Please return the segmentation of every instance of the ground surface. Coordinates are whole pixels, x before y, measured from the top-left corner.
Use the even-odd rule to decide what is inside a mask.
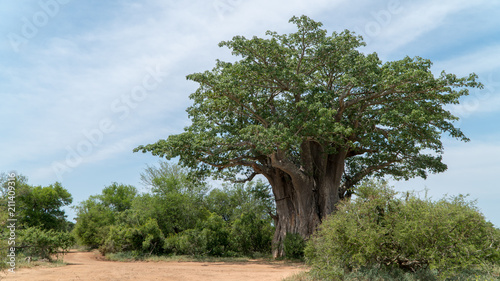
[[[138,280],[185,281],[194,280],[198,281],[233,280],[237,281],[250,280],[268,281],[281,280],[286,277],[305,270],[304,266],[294,265],[288,265],[280,263],[244,262],[229,263],[225,262],[178,262],[174,261],[150,262],[122,262],[102,261],[95,253],[74,251],[69,253],[64,257],[64,261],[70,264],[66,266],[49,268],[45,267],[37,267],[16,269],[16,273],[1,273],[2,280],[37,281],[78,280],[78,281],[93,280],[113,281],[118,280]]]

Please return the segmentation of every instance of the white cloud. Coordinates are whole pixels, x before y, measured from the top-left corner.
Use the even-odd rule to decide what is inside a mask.
[[[384,2],[376,7],[371,7],[372,11],[368,14],[366,18],[359,20],[356,26],[356,31],[362,34],[368,44],[367,48],[369,52],[375,51],[380,54],[383,58],[391,56],[391,53],[411,44],[422,45],[432,45],[432,42],[423,42],[419,41],[423,36],[443,27],[446,20],[456,14],[462,11],[479,7],[484,4],[484,1],[467,1],[467,0],[455,1],[410,1],[393,0]]]
[[[452,58],[448,60],[436,62],[434,68],[439,69],[449,69],[449,72],[455,73],[458,75],[463,76],[473,72],[487,74],[495,71],[496,73],[500,68],[500,44],[493,45],[489,45],[483,46],[473,52],[467,53],[461,56]],[[492,81],[495,82],[499,81]]]

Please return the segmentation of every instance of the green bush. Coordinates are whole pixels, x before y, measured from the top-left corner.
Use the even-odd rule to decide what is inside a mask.
[[[206,243],[206,253],[211,256],[225,256],[226,252],[230,251],[229,244],[229,231],[227,222],[220,216],[216,214],[211,214],[210,216],[203,224],[201,233],[205,237]]]
[[[212,213],[197,229],[189,229],[175,235],[172,235],[166,239],[164,248],[168,253],[183,254],[199,256],[233,256],[234,254],[231,250],[229,237],[230,231],[227,223],[221,216]]]
[[[149,255],[154,254],[159,254],[163,249],[165,238],[156,220],[151,218],[147,220],[145,224],[140,227],[140,232],[142,240],[141,250],[148,253]]]
[[[304,257],[304,249],[306,244],[305,241],[300,234],[296,233],[287,233],[284,240],[284,249],[286,258],[293,259],[303,259]]]
[[[185,255],[201,256],[206,254],[206,237],[201,235],[201,230],[197,229],[189,229],[180,233],[171,235],[165,239],[164,248],[166,252],[170,254]]]
[[[311,238],[306,247],[306,259],[312,265],[313,273],[320,277],[334,279],[365,268],[397,268],[406,272],[420,272],[427,270],[436,273],[439,278],[451,277],[468,270],[485,270],[488,265],[500,263],[500,232],[487,222],[472,202],[466,200],[464,196],[443,199],[433,202],[427,198],[422,199],[412,193],[407,193],[402,197],[391,188],[384,184],[370,182],[359,187],[356,198],[340,203],[336,213],[325,219],[316,235]]]
[[[257,252],[266,253],[271,251],[272,240],[274,229],[267,219],[259,219],[255,213],[250,212],[241,214],[240,217],[234,220],[231,225],[231,242],[232,248],[236,251],[246,255],[251,255]]]
[[[99,251],[104,255],[108,253],[115,253],[127,251],[134,251],[143,254],[159,254],[163,252],[163,246],[165,242],[165,238],[155,219],[149,217],[143,225],[115,225],[111,226],[107,237],[104,243],[99,247]]]
[[[98,196],[91,196],[90,198],[82,202],[74,208],[77,214],[77,222],[73,230],[73,233],[77,239],[79,244],[93,248],[98,248],[104,244],[112,226],[114,225],[117,215],[109,206],[104,205]]]
[[[59,251],[66,252],[75,244],[75,239],[70,233],[51,230],[46,230],[36,227],[30,227],[20,231],[20,244],[23,251],[26,256],[38,257],[39,258],[51,260],[53,254],[57,254]]]

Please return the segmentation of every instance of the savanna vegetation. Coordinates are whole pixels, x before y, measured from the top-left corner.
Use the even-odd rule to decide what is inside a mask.
[[[184,132],[135,149],[170,159],[177,158],[180,164],[165,162],[146,168],[141,177],[145,191],[140,191],[134,186],[115,183],[103,188],[102,192],[76,204],[76,224],[69,223],[62,208],[72,203],[72,196],[58,183],[45,187],[28,185],[25,176],[15,177],[18,239],[15,246],[18,253],[49,259],[59,250],[67,250],[74,242],[108,255],[123,255],[137,259],[149,256],[178,255],[229,257],[269,255],[304,260],[312,267],[309,272],[298,276],[293,280],[494,280],[500,278],[500,231],[487,221],[472,201],[460,195],[435,201],[412,192],[399,193],[376,178],[410,179],[444,171],[442,134],[464,141],[469,140],[454,123],[458,118],[446,109],[448,104],[454,104],[472,88],[482,88],[474,74],[462,78],[444,72],[436,78],[431,71],[431,61],[417,57],[382,63],[375,53],[366,55],[360,51],[364,44],[361,38],[348,31],[328,36],[319,23],[303,16],[290,19],[297,27],[297,32],[283,35],[268,31],[269,38],[246,38],[239,36],[221,43],[242,59],[232,63],[219,61],[213,70],[187,76],[201,86],[190,96],[194,103],[188,110],[192,123]],[[2,178],[0,223],[8,224],[9,177]],[[1,247],[8,250],[9,229],[3,226]],[[224,180],[220,188],[214,188],[211,179]],[[255,180],[257,175],[266,180]]]
[[[201,182],[190,177],[187,170],[177,165],[160,162],[159,166],[148,167],[142,174],[143,186],[147,187],[143,193],[133,186],[114,183],[104,188],[100,194],[92,196],[74,206],[77,214],[75,226],[67,221],[62,207],[71,203],[71,195],[57,183],[45,187],[28,185],[25,176],[16,177],[17,240],[15,245],[17,258],[50,259],[74,246],[75,242],[90,249],[98,249],[102,254],[121,259],[140,259],[156,256],[169,256],[188,255],[195,257],[270,257],[275,219],[275,204],[268,185],[261,181],[232,184],[223,184],[221,188],[213,188],[206,182]],[[306,240],[300,234],[288,233],[284,241],[284,248],[289,259],[306,261],[312,270],[288,280],[495,280],[500,278],[500,231],[487,221],[474,204],[464,196],[448,197],[435,201],[412,192],[399,193],[382,181],[369,180],[359,185],[351,198],[342,200],[337,206],[337,211],[326,218],[312,237]],[[8,205],[8,181],[4,176],[3,186],[2,209]],[[7,249],[9,230],[5,227],[2,231],[2,246]],[[3,212],[2,223],[6,225],[8,212]]]
[[[0,207],[0,247],[2,251],[2,268],[11,268],[23,262],[25,258],[35,261],[39,259],[51,260],[56,255],[69,250],[75,243],[74,236],[70,233],[74,224],[68,221],[64,211],[62,207],[72,204],[72,195],[58,182],[48,186],[35,186],[28,184],[28,178],[22,175],[13,173],[3,173],[0,179],[1,184]],[[9,264],[13,256],[16,262]]]
[[[370,181],[362,184],[356,190],[356,196],[349,200],[345,200],[338,204],[338,210],[323,221],[319,229],[307,243],[305,250],[306,259],[312,268],[308,276],[314,280],[500,280],[500,230],[487,221],[477,208],[474,201],[467,200],[465,196],[446,197],[439,200],[432,200],[425,196],[419,196],[414,192],[399,193],[383,182]]]
[[[273,220],[275,210],[269,187],[261,181],[252,182],[247,184],[224,184],[222,188],[210,188],[208,184],[189,177],[186,170],[177,165],[170,165],[162,161],[159,167],[148,167],[142,175],[143,184],[148,187],[147,192],[139,193],[135,187],[115,183],[103,189],[102,193],[91,197],[76,206],[77,220],[74,232],[80,244],[93,248],[98,248],[103,254],[127,252],[137,258],[152,255],[181,255],[229,257],[240,256],[268,255],[271,251],[271,242],[274,231]]]

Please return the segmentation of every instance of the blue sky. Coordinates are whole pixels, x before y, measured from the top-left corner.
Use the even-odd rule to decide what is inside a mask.
[[[263,36],[267,29],[282,33],[293,32],[295,27],[287,22],[291,16],[305,14],[322,23],[329,32],[349,29],[363,36],[368,45],[362,50],[367,53],[377,52],[382,60],[397,60],[407,55],[428,58],[434,62],[433,70],[437,75],[443,70],[463,76],[474,71],[485,85],[485,90],[474,91],[458,105],[449,108],[461,119],[458,124],[472,141],[465,144],[445,137],[444,161],[450,166],[447,172],[421,179],[393,183],[398,190],[423,190],[427,187],[432,198],[440,198],[444,195],[470,194],[488,220],[500,227],[500,190],[497,176],[500,170],[500,23],[500,3],[493,1],[418,1],[400,0],[378,1],[356,0],[349,1],[221,0],[196,1],[132,0],[112,1],[41,0],[37,1],[2,1],[0,12],[0,60],[0,97],[0,123],[2,130],[0,137],[0,172],[15,170],[27,176],[32,185],[47,185],[59,180],[73,195],[75,203],[82,201],[113,182],[131,184],[141,189],[140,174],[146,166],[156,164],[160,159],[146,154],[132,153],[133,148],[180,132],[189,122],[185,110],[191,103],[187,96],[196,89],[196,84],[185,79],[185,75],[213,68],[216,59],[231,60],[230,52],[216,44],[235,35]]]

